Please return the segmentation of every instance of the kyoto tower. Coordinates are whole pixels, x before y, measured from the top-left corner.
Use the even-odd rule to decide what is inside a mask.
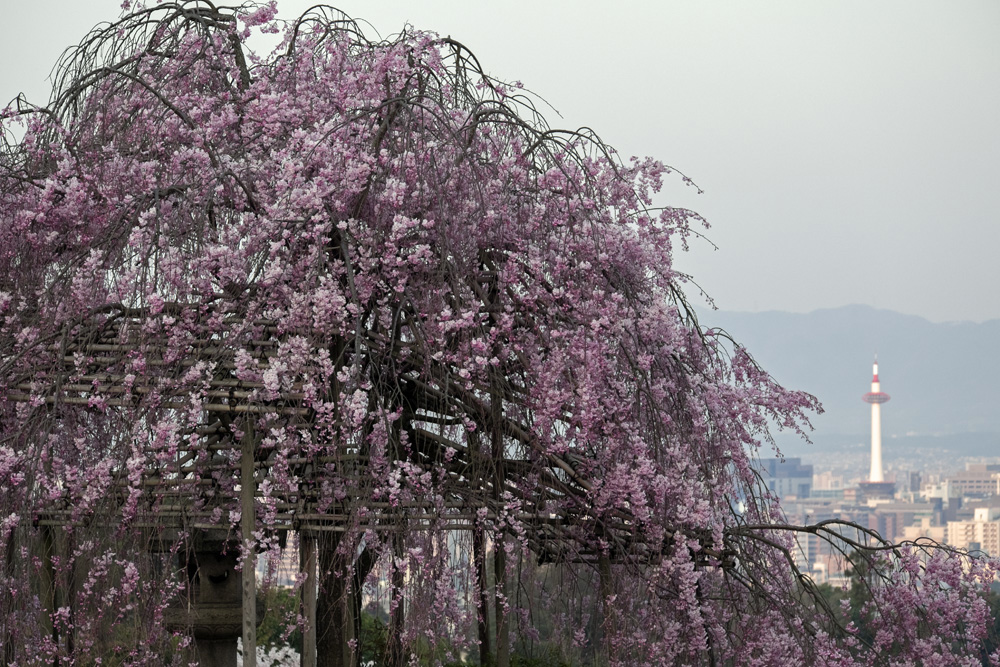
[[[890,400],[890,395],[880,391],[877,354],[873,366],[873,377],[870,391],[861,398],[871,405],[871,465],[868,483],[884,483],[882,460],[881,425],[881,404]]]

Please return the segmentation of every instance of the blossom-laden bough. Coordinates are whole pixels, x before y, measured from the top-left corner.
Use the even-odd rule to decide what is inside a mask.
[[[390,614],[385,664],[432,661],[470,649],[484,663],[508,665],[511,653],[543,643],[579,661],[615,664],[976,664],[989,620],[982,594],[993,575],[986,563],[947,550],[902,548],[847,526],[788,527],[753,469],[769,424],[802,432],[816,399],[781,387],[719,332],[701,329],[684,299],[671,254],[702,220],[689,210],[652,208],[652,196],[671,169],[651,160],[624,161],[590,132],[549,129],[527,92],[492,79],[463,44],[409,28],[389,41],[371,41],[349,17],[320,6],[288,25],[277,20],[274,5],[232,8],[195,0],[142,7],[91,32],[58,66],[51,103],[41,108],[19,99],[3,112],[0,194],[0,446],[3,656],[8,664],[179,663],[191,658],[190,638],[174,612],[196,584],[190,552],[205,535],[225,535],[222,555],[279,554],[290,535],[318,554],[318,664],[357,663],[362,605],[374,603]],[[864,633],[829,606],[794,565],[794,534],[803,530],[819,534],[868,568]],[[246,44],[253,29],[286,35],[272,56],[259,57]]]

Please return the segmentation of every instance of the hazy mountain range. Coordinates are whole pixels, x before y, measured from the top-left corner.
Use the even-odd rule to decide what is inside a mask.
[[[922,318],[864,306],[849,306],[800,314],[774,311],[757,313],[700,311],[702,325],[723,328],[750,351],[754,358],[784,386],[807,391],[820,399],[826,411],[813,419],[816,441],[845,442],[866,439],[870,430],[870,407],[860,399],[870,389],[872,362],[877,351],[882,389],[892,397],[882,411],[883,438],[904,437],[916,446],[963,440],[970,455],[1000,456],[1000,448],[992,452],[1000,437],[1000,321],[933,323]]]

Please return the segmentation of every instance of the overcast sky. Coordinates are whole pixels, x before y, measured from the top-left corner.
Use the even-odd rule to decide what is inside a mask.
[[[588,125],[624,155],[651,155],[691,176],[705,192],[700,195],[677,180],[668,183],[662,203],[696,209],[713,225],[707,234],[718,250],[703,242],[677,261],[727,311],[785,310],[798,312],[861,303],[941,321],[1000,319],[1000,3],[995,0],[802,0],[741,2],[663,0],[626,3],[550,1],[517,2],[343,0],[335,5],[388,37],[406,23],[458,39],[475,52],[486,69],[501,79],[518,80],[551,103],[550,124],[572,128]],[[94,23],[118,17],[120,0],[0,0],[0,105],[22,91],[34,102],[48,100],[48,74],[63,48],[77,42]],[[313,4],[311,0],[278,0],[279,17],[291,18]]]

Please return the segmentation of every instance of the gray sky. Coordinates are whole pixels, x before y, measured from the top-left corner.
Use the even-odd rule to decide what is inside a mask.
[[[677,180],[668,183],[661,203],[697,209],[713,224],[707,235],[720,249],[701,242],[677,261],[725,310],[806,310],[860,303],[943,321],[1000,319],[1000,11],[996,0],[802,0],[745,2],[663,0],[625,3],[550,1],[514,2],[341,0],[336,6],[370,23],[385,37],[408,23],[460,40],[477,54],[485,68],[500,79],[519,80],[559,111],[548,114],[552,126],[591,127],[624,155],[652,155],[692,177],[706,192],[700,196]],[[120,0],[0,0],[0,104],[23,90],[31,100],[48,100],[47,76],[58,55],[97,22],[118,17]],[[279,17],[291,18],[315,3],[311,0],[278,0]]]

